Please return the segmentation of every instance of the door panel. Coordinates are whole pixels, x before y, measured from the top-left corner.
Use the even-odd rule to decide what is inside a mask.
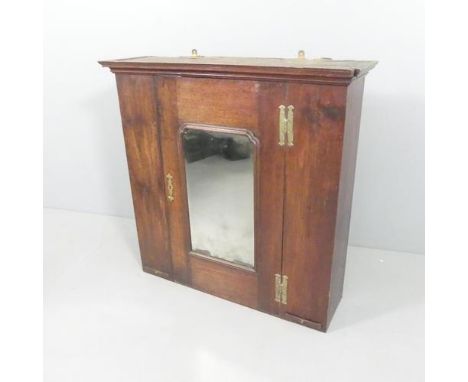
[[[166,185],[166,193],[172,192],[173,200],[166,199],[169,218],[171,251],[173,258],[174,277],[178,281],[223,298],[272,313],[278,313],[278,305],[274,300],[274,274],[281,271],[283,189],[284,185],[284,151],[278,145],[278,107],[285,99],[285,85],[280,83],[168,77],[158,77],[155,81],[158,97],[164,172],[171,175],[172,185]],[[242,240],[242,233],[235,232],[234,238],[211,236],[210,239],[216,238],[216,246],[194,237],[192,249],[190,222],[197,223],[196,217],[190,218],[189,212],[211,216],[213,221],[219,219],[210,209],[217,209],[232,221],[230,214],[241,215],[229,208],[236,203],[232,193],[218,187],[224,172],[220,170],[220,162],[226,167],[226,185],[236,176],[243,176],[236,160],[245,145],[241,140],[248,137],[254,146],[252,184],[245,187],[253,187],[252,224],[254,228],[253,246],[254,250],[253,258],[246,254],[237,262],[218,246],[225,240],[226,249],[234,248],[237,241]],[[205,139],[213,139],[211,154],[195,147],[184,153],[184,135],[188,130],[193,135],[201,131],[215,133]],[[203,197],[201,203],[194,202],[189,206],[192,190],[188,190],[186,179],[194,175],[193,171],[198,172]],[[209,173],[189,167],[191,160],[197,160],[199,165],[216,162],[217,166],[206,169]],[[239,229],[246,229],[245,237],[249,237],[248,224],[239,224]],[[202,227],[192,227],[192,232],[204,235]],[[196,146],[204,139],[200,133],[194,144]],[[227,151],[223,147],[229,145],[238,147]],[[248,203],[238,207],[248,212]],[[224,206],[220,197],[220,195],[231,205]],[[222,253],[224,259],[215,258]],[[246,263],[241,259],[249,259]],[[213,205],[209,204],[212,197]]]
[[[287,318],[296,321],[306,320],[310,326],[320,322],[323,326],[326,321],[331,262],[332,258],[341,160],[346,98],[346,87],[303,84],[288,84],[288,104],[294,105],[294,145],[288,148],[286,154],[283,262],[282,274],[288,276],[288,298],[287,305],[281,305],[283,315]]]
[[[208,257],[202,257],[197,254],[192,254],[190,261],[192,272],[192,286],[200,290],[234,302],[239,303],[254,308],[258,308],[258,274],[254,271],[231,266],[231,264],[214,260]]]

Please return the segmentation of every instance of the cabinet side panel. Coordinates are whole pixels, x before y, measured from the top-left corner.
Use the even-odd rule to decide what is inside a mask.
[[[341,166],[336,228],[335,231],[335,239],[330,290],[330,299],[328,311],[328,323],[329,323],[337,307],[342,295],[349,233],[352,200],[353,194],[355,169],[359,134],[362,100],[364,84],[364,77],[352,82],[348,88],[347,94],[345,126]]]
[[[294,105],[294,145],[287,149],[286,160],[286,188],[284,220],[283,265],[283,275],[288,276],[288,294],[287,305],[282,305],[284,317],[289,319],[293,317],[300,322],[305,320],[322,329],[326,330],[331,267],[334,242],[344,125],[346,100],[346,87],[321,85],[288,84],[288,104]]]
[[[157,123],[155,97],[152,76],[116,74],[116,77],[129,172],[142,263],[144,270],[167,278],[171,277],[172,270],[171,261],[168,245],[168,236],[164,194],[165,196],[163,169],[160,148],[160,141]]]

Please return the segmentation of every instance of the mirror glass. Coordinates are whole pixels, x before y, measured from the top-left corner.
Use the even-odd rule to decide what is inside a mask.
[[[192,250],[197,253],[229,261],[241,265],[254,267],[254,158],[255,146],[246,134],[188,128],[182,134],[183,147],[185,162]]]

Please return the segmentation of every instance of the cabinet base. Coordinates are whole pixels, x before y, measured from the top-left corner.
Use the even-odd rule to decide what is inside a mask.
[[[143,265],[142,268],[144,272],[154,275],[170,280],[172,280],[169,274],[166,273],[158,270],[153,269],[147,266]]]
[[[326,326],[320,323],[304,319],[288,313],[284,313],[283,315],[279,315],[271,314],[267,312],[263,311],[265,313],[275,317],[284,319],[294,323],[324,332],[326,332],[327,328]],[[172,279],[169,274],[143,265],[142,268],[144,272],[172,281]],[[212,294],[205,291],[197,288],[195,289],[205,293]],[[189,285],[181,284],[183,285],[191,287]],[[247,306],[242,304],[240,305]]]

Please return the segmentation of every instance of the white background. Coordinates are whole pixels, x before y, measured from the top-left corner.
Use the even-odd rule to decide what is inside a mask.
[[[42,268],[40,250],[42,243],[42,183],[41,179],[42,161],[42,56],[42,11],[40,2],[33,0],[27,2],[5,2],[0,5],[0,33],[5,37],[0,55],[0,69],[4,75],[0,97],[2,108],[2,138],[0,142],[0,169],[4,180],[12,181],[2,188],[0,201],[3,229],[0,263],[0,295],[4,308],[0,320],[0,357],[4,361],[0,370],[0,379],[11,381],[40,380],[42,365]],[[466,102],[467,77],[460,74],[461,66],[450,67],[450,63],[468,62],[465,37],[467,33],[465,3],[454,0],[442,2],[428,0],[426,8],[427,26],[426,34],[427,133],[426,199],[427,219],[426,228],[427,268],[426,286],[428,291],[426,335],[428,340],[426,369],[427,381],[456,380],[467,379],[466,348],[468,310],[463,302],[466,298],[466,270],[468,266],[466,251],[466,215],[468,211],[468,182],[465,175],[467,163],[466,144],[468,137],[463,118]]]
[[[72,0],[48,0],[46,4],[45,33],[44,198],[45,206],[121,216],[133,215],[116,88],[113,75],[98,65],[96,60],[148,55],[176,56],[189,54],[196,47],[201,55],[294,57],[299,49],[304,49],[308,57],[330,57],[338,59],[375,59],[380,63],[367,77],[364,99],[350,238],[350,244],[418,253],[424,253],[424,26],[423,1],[394,0],[312,1],[194,1],[114,0],[110,1]]]

